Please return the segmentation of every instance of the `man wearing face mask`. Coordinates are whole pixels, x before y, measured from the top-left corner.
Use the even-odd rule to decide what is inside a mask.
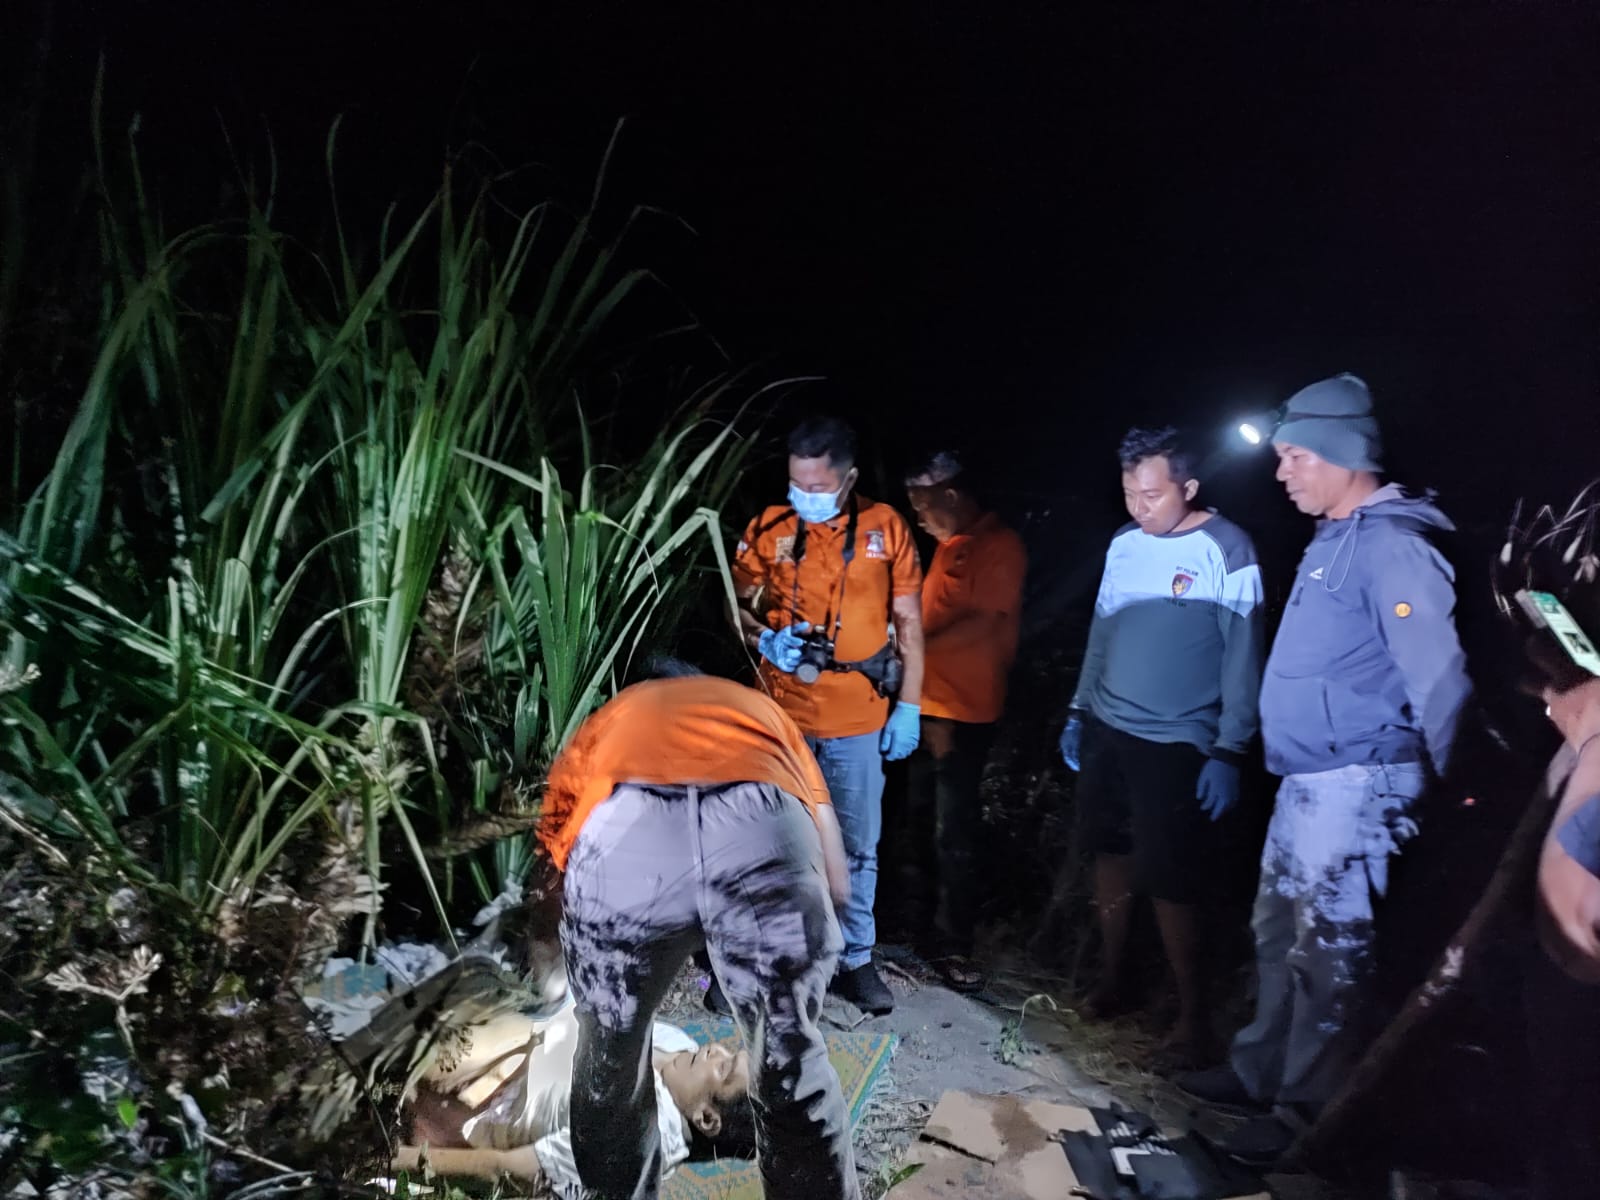
[[[1258,729],[1257,703],[1262,653],[1262,582],[1252,541],[1240,526],[1195,503],[1199,488],[1194,459],[1174,429],[1130,430],[1119,449],[1124,499],[1132,522],[1114,535],[1107,556],[1076,693],[1060,744],[1065,763],[1081,773],[1077,803],[1086,841],[1095,853],[1094,891],[1103,945],[1102,974],[1086,1006],[1091,1015],[1112,1016],[1128,1007],[1124,960],[1135,897],[1149,896],[1178,991],[1179,1015],[1166,1050],[1174,1065],[1196,1066],[1210,1053],[1213,1034],[1206,1005],[1199,907],[1206,870],[1208,827],[1238,802],[1241,764]]]
[[[745,529],[733,565],[739,635],[759,658],[760,683],[802,730],[821,767],[843,835],[850,876],[850,899],[837,911],[845,943],[832,989],[865,1011],[876,1015],[892,1011],[893,996],[872,965],[878,843],[882,825],[883,762],[906,758],[919,744],[923,646],[920,604],[921,573],[911,531],[893,508],[856,494],[855,434],[837,418],[812,418],[789,435],[789,503],[768,508]]]

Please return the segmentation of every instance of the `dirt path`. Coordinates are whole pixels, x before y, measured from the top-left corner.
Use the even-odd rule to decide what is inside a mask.
[[[1214,1134],[1227,1128],[1226,1120],[1199,1115],[1168,1082],[1139,1068],[1135,1057],[1149,1051],[1151,1038],[1133,1027],[1084,1024],[1068,1009],[1052,1005],[1041,983],[1001,972],[978,998],[951,992],[928,965],[902,947],[880,946],[882,973],[897,997],[894,1013],[864,1022],[854,1008],[830,998],[823,1018],[843,1027],[885,1028],[899,1035],[890,1091],[874,1105],[856,1136],[858,1163],[867,1197],[882,1197],[906,1148],[916,1139],[934,1105],[946,1090],[1006,1094],[1101,1108],[1115,1102],[1147,1112],[1169,1126],[1196,1125]],[[1282,1200],[1357,1200],[1311,1176],[1271,1176],[1269,1186]]]
[[[1195,1124],[1213,1134],[1227,1128],[1226,1119],[1198,1116],[1170,1083],[1140,1068],[1137,1059],[1151,1049],[1151,1037],[1132,1025],[1090,1025],[1048,999],[1050,983],[1001,972],[978,998],[951,992],[928,964],[901,946],[879,946],[880,969],[897,1000],[893,1014],[872,1019],[832,996],[824,1007],[823,1022],[845,1029],[883,1029],[899,1036],[887,1086],[874,1101],[856,1135],[858,1166],[867,1200],[877,1200],[889,1191],[898,1164],[946,1090],[1007,1095],[1102,1108],[1114,1102],[1143,1111],[1174,1128]],[[690,963],[663,1005],[662,1016],[671,1021],[701,1017],[701,977]],[[1359,1200],[1309,1176],[1274,1176],[1268,1180],[1274,1194],[1285,1200]]]

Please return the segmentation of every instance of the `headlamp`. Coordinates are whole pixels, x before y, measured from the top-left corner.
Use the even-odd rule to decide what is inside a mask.
[[[1241,420],[1236,427],[1236,433],[1249,447],[1257,447],[1269,442],[1282,422],[1284,409],[1281,407],[1267,412],[1252,414]]]

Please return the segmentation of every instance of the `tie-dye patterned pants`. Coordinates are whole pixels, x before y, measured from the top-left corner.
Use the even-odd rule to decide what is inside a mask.
[[[1259,983],[1255,1020],[1235,1037],[1231,1054],[1232,1066],[1251,1094],[1261,1101],[1295,1106],[1313,1112],[1330,1098],[1362,1047],[1356,1021],[1373,965],[1375,912],[1387,889],[1389,861],[1417,830],[1411,813],[1427,778],[1419,763],[1381,766],[1349,766],[1321,773],[1284,777],[1268,831],[1253,918]]]
[[[658,1195],[660,1162],[651,1061],[651,1021],[687,956],[704,944],[751,1053],[751,1091],[764,1187],[768,1200],[856,1200],[859,1194],[845,1105],[817,1020],[843,942],[824,879],[817,830],[800,802],[772,785],[746,783],[704,789],[622,785],[586,820],[567,863],[561,935],[580,1028],[571,1102],[571,1127],[577,1166],[589,1195],[606,1200],[644,1200]]]

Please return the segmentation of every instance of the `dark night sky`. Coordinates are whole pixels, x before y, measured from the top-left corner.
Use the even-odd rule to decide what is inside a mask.
[[[1034,502],[1082,492],[1115,498],[1114,437],[1134,419],[1180,419],[1209,432],[1238,410],[1336,370],[1352,369],[1373,383],[1401,474],[1442,488],[1456,511],[1492,517],[1522,490],[1549,496],[1599,471],[1600,193],[1600,19],[1589,4],[1019,4],[890,3],[792,9],[750,4],[197,3],[186,0],[57,0],[59,50],[52,77],[59,154],[81,149],[84,81],[104,43],[115,104],[143,110],[146,152],[171,149],[172,189],[215,142],[217,109],[246,141],[267,117],[289,174],[320,190],[322,136],[333,115],[347,112],[341,160],[383,194],[435,182],[445,146],[475,136],[507,162],[542,161],[581,194],[616,118],[629,117],[612,194],[673,210],[697,231],[652,240],[649,255],[740,361],[771,354],[778,368],[830,376],[828,396],[886,446],[951,430],[1005,464],[1016,495]],[[1219,489],[1236,504],[1282,503],[1235,467]]]

